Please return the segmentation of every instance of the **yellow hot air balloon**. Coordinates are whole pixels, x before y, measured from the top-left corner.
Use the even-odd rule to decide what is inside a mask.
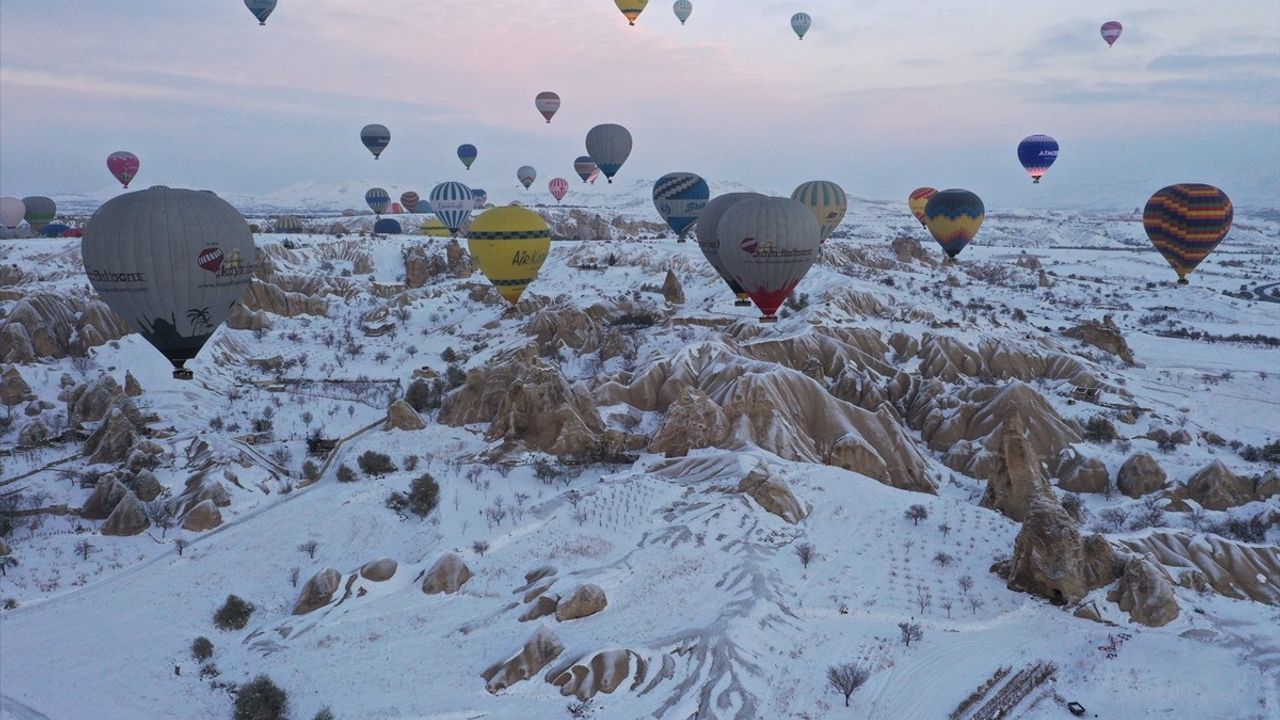
[[[481,269],[508,302],[515,305],[526,288],[536,277],[549,252],[551,239],[549,226],[540,215],[524,208],[508,206],[487,210],[474,220],[468,236],[468,249]]]
[[[446,227],[442,221],[437,218],[432,217],[423,222],[420,228],[420,233],[425,236],[436,237],[450,237],[450,230]]]
[[[647,5],[650,0],[615,0],[615,4],[628,20],[630,25],[634,25],[637,18]]]

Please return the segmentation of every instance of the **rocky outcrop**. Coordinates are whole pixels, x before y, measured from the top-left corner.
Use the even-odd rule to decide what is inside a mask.
[[[660,428],[651,441],[649,447],[650,452],[663,453],[668,457],[683,457],[691,450],[719,446],[728,434],[728,424],[722,409],[704,393],[692,386],[687,386],[669,407]]]
[[[405,270],[405,284],[412,289],[424,287],[433,277],[467,278],[474,274],[475,268],[472,258],[460,245],[456,239],[450,239],[441,253],[434,242],[430,247],[418,244],[413,244],[406,248],[403,255]]]
[[[341,584],[342,576],[338,570],[331,568],[326,568],[315,575],[307,581],[292,611],[293,615],[305,615],[327,605]]]
[[[1117,487],[1120,492],[1131,498],[1136,499],[1156,491],[1164,487],[1167,479],[1165,471],[1150,454],[1144,452],[1132,455],[1123,464],[1119,470],[1117,477]]]
[[[581,700],[586,701],[601,693],[609,694],[615,691],[623,682],[634,674],[639,678],[645,673],[645,663],[639,655],[629,650],[614,649],[602,651],[587,659],[581,659],[564,669],[549,674],[548,682],[558,687],[563,696],[575,696]],[[637,679],[632,688],[641,681]]]
[[[1058,484],[1061,489],[1071,492],[1104,494],[1109,490],[1110,476],[1104,463],[1097,458],[1076,456],[1060,471],[1060,479]]]
[[[1067,330],[1063,334],[1067,337],[1079,340],[1118,357],[1129,365],[1133,365],[1135,361],[1132,352],[1119,329],[1114,323],[1110,315],[1106,315],[1101,322],[1091,321]]]
[[[997,510],[1011,519],[1021,522],[1025,519],[1032,504],[1038,499],[1051,499],[1056,504],[1056,499],[1050,486],[1042,471],[1039,459],[1026,435],[1020,415],[1016,412],[1010,412],[1003,422],[998,455],[994,471],[989,479],[980,506]]]
[[[90,520],[105,520],[129,491],[125,486],[121,484],[114,474],[106,474],[97,480],[94,490],[81,508],[80,517]]]
[[[209,501],[219,508],[228,507],[231,503],[231,498],[225,486],[218,480],[209,478],[207,470],[191,474],[187,479],[182,493],[168,502],[169,507],[177,514],[185,514],[202,502]]]
[[[19,433],[17,444],[22,448],[29,448],[41,445],[49,441],[52,437],[52,433],[47,426],[40,418],[36,419],[26,424]]]
[[[426,424],[414,409],[405,400],[396,400],[389,408],[387,414],[387,421],[385,429],[411,431],[426,429]]]
[[[673,304],[683,304],[685,301],[685,295],[681,284],[678,278],[672,270],[667,270],[661,290],[661,293],[667,302]]]
[[[67,405],[67,414],[70,427],[78,428],[85,424],[99,421],[106,417],[108,411],[119,404],[119,400],[125,393],[113,377],[103,374],[88,383],[76,386],[64,393]]]
[[[1253,488],[1251,482],[1234,474],[1220,461],[1216,461],[1198,471],[1188,480],[1183,491],[1185,497],[1195,501],[1208,510],[1225,510],[1253,501]]]
[[[1270,544],[1253,545],[1232,541],[1215,535],[1168,531],[1155,531],[1141,537],[1124,538],[1118,542],[1134,552],[1151,556],[1163,566],[1195,571],[1204,577],[1206,584],[1218,593],[1228,597],[1251,600],[1280,607],[1280,584],[1274,580],[1280,576],[1280,547]]]
[[[241,296],[241,304],[248,313],[264,312],[285,317],[293,317],[306,315],[323,317],[327,315],[327,302],[325,298],[296,292],[289,292],[270,282],[254,281]]]
[[[1037,461],[1055,464],[1062,452],[1081,440],[1079,432],[1065,421],[1034,388],[1020,381],[1013,381],[1002,387],[983,386],[964,393],[948,402],[959,403],[954,412],[946,413],[942,407],[935,406],[919,421],[921,434],[932,450],[943,453],[964,439],[974,444],[974,449],[982,448],[989,452],[999,452],[1003,424],[1012,416],[1018,416],[1023,434]],[[976,477],[987,477],[975,457],[953,459],[948,466]]]
[[[17,367],[11,366],[0,375],[0,404],[11,407],[35,399],[30,387],[22,376]]]
[[[807,516],[806,508],[797,500],[784,480],[771,475],[767,467],[760,466],[750,472],[742,479],[737,487],[738,491],[748,495],[767,511],[792,524],[796,524]]]
[[[461,557],[453,553],[444,553],[427,572],[422,584],[422,591],[427,594],[456,594],[466,582],[472,577],[472,573]]]
[[[132,330],[126,321],[109,310],[102,302],[67,293],[38,292],[24,295],[11,306],[7,315],[0,319],[0,362],[17,363],[31,363],[41,358],[84,357],[89,349],[129,334]]]
[[[1096,535],[1083,539],[1075,522],[1056,499],[1038,496],[1033,499],[1022,528],[1016,538],[1009,569],[1008,585],[1010,589],[1028,592],[1044,597],[1057,604],[1077,603],[1091,590],[1112,583],[1120,571],[1117,555],[1106,539]]]
[[[529,638],[520,652],[504,661],[496,663],[483,672],[482,676],[486,683],[486,689],[491,693],[496,693],[526,679],[533,677],[564,651],[564,646],[550,629],[540,625]]]
[[[384,557],[367,563],[360,568],[360,576],[373,582],[384,582],[391,579],[397,571],[398,567],[397,561],[391,558]]]
[[[126,371],[124,387],[124,392],[127,397],[138,397],[143,394],[143,390],[140,384],[130,371]]]
[[[554,615],[559,601],[559,595],[547,593],[537,595],[527,609],[518,618],[520,622],[526,622],[537,619]]]
[[[1135,555],[1129,558],[1125,565],[1119,586],[1108,595],[1108,599],[1118,603],[1121,611],[1128,612],[1132,621],[1152,627],[1161,627],[1176,619],[1180,610],[1173,592],[1173,582],[1169,575],[1156,563],[1147,557]]]
[[[154,473],[147,469],[143,468],[136,471],[132,477],[127,480],[126,485],[144,502],[150,502],[158,498],[164,490]],[[136,445],[133,452],[139,452]]]
[[[603,610],[608,605],[604,590],[597,585],[587,583],[580,586],[572,593],[558,602],[556,609],[556,619],[562,622],[591,616]]]
[[[220,511],[211,500],[203,500],[195,505],[183,518],[182,523],[183,529],[195,532],[201,532],[213,529],[220,526],[223,521]]]
[[[106,419],[86,440],[83,450],[83,455],[89,458],[91,464],[105,463],[116,464],[125,461],[137,437],[135,427],[122,410],[115,408]]]
[[[101,529],[102,535],[121,536],[131,536],[140,534],[150,527],[150,521],[147,516],[145,506],[132,492],[126,492],[123,498],[116,505],[107,518]]]
[[[900,236],[891,241],[891,248],[898,262],[902,263],[921,262],[927,265],[936,265],[936,261],[917,238],[909,236]]]

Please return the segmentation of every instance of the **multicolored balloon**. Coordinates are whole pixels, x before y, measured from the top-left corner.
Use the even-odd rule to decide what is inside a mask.
[[[629,22],[629,25],[634,26],[636,20],[641,13],[647,6],[649,0],[615,0],[615,4]]]
[[[478,156],[478,150],[474,145],[468,144],[463,144],[458,147],[457,151],[457,155],[465,166],[469,170]]]
[[[468,235],[468,249],[480,268],[509,303],[515,305],[527,287],[536,277],[550,250],[551,240],[550,230],[545,220],[535,212],[519,207],[509,206],[487,210],[476,218]]]
[[[551,195],[555,198],[558,203],[565,197],[569,190],[569,185],[568,181],[562,178],[555,178],[550,181],[548,185]]]
[[[579,156],[574,163],[574,167],[575,171],[582,180],[584,184],[599,172],[598,165],[588,156]]]
[[[791,198],[799,202],[810,210],[819,224],[823,243],[846,216],[848,205],[847,195],[839,185],[830,181],[811,181],[802,184],[793,191]]]
[[[1033,183],[1040,183],[1041,178],[1057,159],[1059,152],[1059,146],[1056,140],[1048,135],[1036,134],[1024,138],[1020,143],[1017,149],[1018,159],[1032,179]]]
[[[383,214],[387,209],[390,202],[390,197],[388,193],[385,189],[379,187],[375,187],[368,190],[365,195],[366,202],[373,212],[377,215]]]
[[[695,225],[706,208],[710,197],[710,189],[705,180],[696,174],[683,172],[665,174],[655,182],[652,194],[655,207],[666,223],[678,235],[678,242],[685,242],[686,233]]]
[[[719,196],[711,200],[703,211],[695,226],[696,238],[700,249],[710,264],[727,284],[736,297],[735,306],[750,306],[751,302],[746,292],[725,268],[720,256],[720,242],[718,234],[718,225],[725,212],[736,203],[749,199],[766,197],[760,194],[747,192],[745,193],[731,193]]]
[[[818,256],[821,240],[818,222],[808,208],[789,198],[764,197],[746,199],[731,205],[717,225],[721,260],[726,270],[746,292],[762,313],[761,322],[776,322],[776,313],[808,271]]]
[[[25,218],[32,231],[39,233],[56,217],[56,204],[51,198],[43,196],[30,196],[22,198],[25,208]]]
[[[16,229],[25,217],[26,213],[26,208],[24,203],[20,198],[9,196],[0,197],[0,225],[8,229]]]
[[[1109,47],[1113,46],[1116,41],[1120,36],[1123,30],[1122,24],[1117,21],[1107,21],[1101,26],[1100,31],[1102,37]]]
[[[537,175],[536,169],[531,166],[521,166],[517,171],[517,177],[519,182],[524,186],[526,190],[530,187],[536,179]]]
[[[304,230],[302,222],[298,217],[291,215],[287,215],[277,218],[274,227],[274,232],[278,234],[296,233],[300,233]]]
[[[974,193],[961,189],[949,189],[938,192],[929,200],[925,207],[926,225],[930,232],[952,261],[969,244],[980,228],[985,218],[985,207],[981,199]]]
[[[237,210],[211,192],[155,187],[121,195],[103,204],[87,223],[80,250],[88,279],[106,304],[125,319],[174,365],[174,378],[189,379],[192,375],[183,364],[196,356],[218,327],[222,325],[252,280],[257,266],[257,255],[249,225]]]
[[[798,36],[801,41],[812,26],[812,20],[810,15],[804,12],[798,12],[791,17],[791,26],[793,30]]]
[[[535,106],[540,114],[545,118],[547,124],[550,124],[553,117],[558,111],[561,105],[561,98],[556,92],[545,91],[538,94],[535,99]]]
[[[362,129],[360,135],[361,140],[365,147],[374,155],[375,159],[379,159],[381,154],[389,144],[391,138],[389,130],[386,126],[379,124],[369,124]]]
[[[1222,190],[1207,184],[1187,183],[1168,186],[1155,193],[1148,201],[1144,210],[1143,225],[1151,242],[1178,274],[1180,284],[1188,284],[1186,277],[1219,245],[1229,232],[1233,221],[1233,204]]]
[[[626,128],[617,124],[602,124],[591,128],[586,137],[586,149],[588,154],[611,184],[613,178],[628,158],[633,148],[632,136]]]
[[[118,151],[109,155],[107,159],[107,166],[112,175],[127,189],[129,184],[139,170],[140,162],[137,156],[130,152],[124,151]]]
[[[438,184],[430,193],[429,200],[434,213],[455,236],[465,224],[470,217],[474,206],[474,201],[471,189],[461,183],[452,181]]]
[[[277,4],[277,0],[244,0],[245,5],[250,11],[260,22],[260,26],[264,26],[267,19],[274,10]]]
[[[689,0],[676,0],[673,7],[673,10],[676,16],[680,21],[683,26],[687,20],[691,16],[693,9],[693,3]]]
[[[908,199],[908,205],[910,210],[915,216],[923,227],[927,227],[925,212],[926,206],[929,200],[938,192],[935,188],[924,186],[916,189],[911,192]]]
[[[400,197],[400,202],[409,213],[416,213],[420,202],[420,198],[419,194],[413,191],[406,191]]]

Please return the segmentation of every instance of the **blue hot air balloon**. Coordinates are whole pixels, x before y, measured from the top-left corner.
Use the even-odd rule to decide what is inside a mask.
[[[472,197],[474,204],[472,209],[483,209],[488,200],[487,190],[478,188],[472,188]]]
[[[653,189],[653,199],[656,209],[673,231],[677,233],[679,242],[684,242],[686,233],[698,220],[710,199],[710,189],[704,179],[693,173],[678,172],[665,175],[657,180]]]
[[[397,220],[390,218],[384,218],[377,221],[374,226],[373,232],[377,234],[392,235],[397,235],[402,234],[402,226]]]
[[[385,212],[390,202],[390,197],[388,193],[385,189],[379,187],[375,187],[368,190],[365,195],[366,202],[376,215],[380,215]]]
[[[458,157],[469,170],[478,156],[478,150],[473,144],[463,144],[458,147],[457,152]]]
[[[1056,160],[1059,153],[1059,146],[1056,140],[1047,135],[1037,134],[1024,138],[1020,143],[1017,150],[1019,161],[1035,183],[1039,183],[1041,178],[1049,168]]]

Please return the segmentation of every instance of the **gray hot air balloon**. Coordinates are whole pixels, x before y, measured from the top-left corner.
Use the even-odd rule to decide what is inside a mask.
[[[586,137],[586,151],[611,184],[613,178],[628,158],[632,150],[633,144],[632,136],[625,127],[615,124],[602,124],[591,128]]]
[[[82,243],[82,257],[89,280],[103,300],[173,363],[175,378],[191,379],[191,371],[184,368],[225,320],[251,282],[257,262],[256,250],[248,224],[237,210],[211,192],[155,187],[115,197],[100,208],[87,223]]]
[[[14,197],[6,196],[0,198],[0,226],[10,229],[16,229],[25,216],[26,212],[25,205],[21,199]]]
[[[34,232],[39,233],[56,217],[56,203],[50,198],[43,196],[30,196],[22,199],[26,211],[24,216],[28,224]]]
[[[717,226],[721,260],[727,272],[740,284],[763,314],[761,322],[776,322],[775,313],[803,278],[817,257],[821,241],[821,231],[818,222],[806,206],[788,198],[750,198],[732,205],[724,214]]]
[[[360,135],[361,141],[368,150],[374,155],[375,159],[379,159],[383,151],[388,147],[391,137],[389,130],[385,125],[377,124],[370,124],[362,128]]]
[[[274,10],[277,4],[277,0],[245,0],[245,5],[250,11],[259,21],[261,25],[265,25],[266,20]]]
[[[717,232],[719,223],[726,211],[735,204],[746,199],[766,197],[756,193],[729,193],[712,199],[707,205],[700,216],[695,229],[698,244],[707,260],[725,281],[736,296],[735,306],[750,306],[749,296],[741,286],[725,269],[720,257],[719,242]]]

